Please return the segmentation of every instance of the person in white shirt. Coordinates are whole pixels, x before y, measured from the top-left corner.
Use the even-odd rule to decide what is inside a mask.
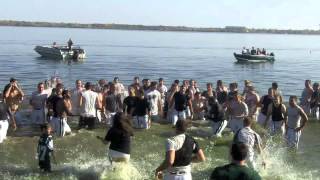
[[[94,128],[95,127],[96,115],[96,108],[98,105],[98,95],[97,93],[92,91],[92,84],[89,82],[88,81],[85,85],[85,91],[82,92],[80,98],[79,104],[81,108],[81,111],[79,123],[79,129],[83,128],[87,126],[89,130]]]
[[[46,121],[45,109],[46,103],[48,96],[44,91],[44,84],[43,82],[39,82],[37,87],[38,89],[37,91],[33,92],[30,100],[30,104],[32,107],[31,119],[33,124],[44,124]]]
[[[160,93],[157,89],[157,82],[155,81],[154,80],[151,84],[150,88],[146,94],[146,97],[150,105],[151,113],[151,119],[152,121],[156,121],[160,120],[160,116],[162,112],[161,94]]]
[[[253,122],[252,118],[248,117],[245,117],[243,121],[244,127],[237,131],[235,135],[234,136],[233,143],[235,144],[239,143],[243,143],[247,145],[248,146],[248,150],[247,161],[248,166],[254,169],[256,168],[256,165],[254,157],[254,150],[257,149],[258,153],[262,155],[262,142],[261,138],[258,133],[251,129],[251,126]],[[264,157],[262,156],[263,161],[261,165],[265,166]]]

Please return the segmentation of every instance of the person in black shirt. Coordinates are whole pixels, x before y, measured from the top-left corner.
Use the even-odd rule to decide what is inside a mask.
[[[151,114],[150,109],[150,105],[147,99],[145,98],[144,97],[144,93],[143,89],[140,89],[138,92],[138,98],[136,99],[135,106],[132,111],[133,111],[134,116],[133,120],[135,129],[136,128],[139,128],[146,129],[150,128],[151,123],[150,116]]]
[[[123,112],[124,112],[126,116],[134,116],[133,111],[133,107],[134,109],[137,99],[137,97],[135,95],[135,88],[132,86],[130,86],[129,89],[129,96],[124,99],[123,104]]]
[[[213,133],[213,136],[217,137],[221,137],[221,134],[223,130],[224,130],[228,123],[226,119],[225,114],[226,109],[221,105],[219,103],[215,97],[211,96],[210,98],[209,96],[208,102],[206,106],[207,112],[207,116],[206,118],[211,121],[212,121],[212,125],[211,125]]]
[[[37,157],[39,161],[39,166],[41,171],[47,172],[51,172],[51,166],[50,157],[53,156],[53,142],[51,134],[51,129],[50,125],[46,124],[42,124],[41,127],[42,134],[38,142],[37,153]]]
[[[113,125],[109,130],[104,138],[97,136],[97,138],[101,140],[107,145],[110,141],[109,151],[109,155],[111,159],[111,161],[120,162],[127,162],[130,160],[131,146],[131,138],[133,135],[133,130],[130,121],[124,117],[122,112],[117,112],[114,117],[114,123]]]
[[[184,120],[186,119],[186,112],[187,105],[190,105],[191,107],[191,99],[187,97],[186,92],[186,88],[185,86],[181,86],[179,92],[174,93],[170,100],[169,108],[170,106],[171,108],[174,104],[174,109],[172,121],[172,125],[175,126],[176,123],[179,119]]]

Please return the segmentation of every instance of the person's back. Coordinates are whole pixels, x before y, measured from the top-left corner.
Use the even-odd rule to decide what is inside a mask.
[[[211,175],[210,179],[213,180],[256,180],[261,179],[261,178],[257,172],[253,170],[246,166],[238,165],[239,164],[230,163],[230,164],[220,167],[215,168],[215,169]]]
[[[261,180],[261,178],[259,174],[254,170],[250,168],[245,165],[246,161],[247,160],[245,160],[248,154],[248,146],[242,143],[234,143],[236,144],[232,144],[231,151],[230,151],[232,159],[231,163],[224,166],[216,167],[212,173],[210,177],[210,180]]]

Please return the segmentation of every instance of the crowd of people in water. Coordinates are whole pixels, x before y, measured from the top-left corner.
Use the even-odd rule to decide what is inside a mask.
[[[268,55],[272,56],[275,55],[271,52],[272,53],[267,53],[267,50],[266,52],[265,48],[260,49],[260,48],[255,49],[255,47],[252,47],[251,50],[245,47],[243,47],[242,52],[243,55]]]
[[[132,83],[126,89],[117,76],[110,82],[104,79],[99,80],[97,84],[89,82],[84,83],[80,80],[75,80],[75,88],[64,87],[62,80],[54,76],[53,79],[38,83],[30,98],[29,102],[32,108],[31,119],[32,124],[40,125],[42,133],[38,145],[38,157],[40,170],[51,172],[50,157],[54,149],[52,136],[61,137],[70,134],[72,130],[68,124],[68,116],[78,117],[78,129],[84,128],[91,130],[96,128],[97,123],[108,124],[109,130],[105,137],[96,137],[105,143],[111,143],[109,147],[109,155],[113,161],[130,161],[131,137],[135,129],[149,129],[153,122],[168,121],[175,129],[176,135],[167,139],[164,160],[155,171],[156,177],[167,179],[191,179],[191,162],[200,162],[205,161],[205,154],[195,139],[186,133],[189,121],[207,121],[211,122],[213,137],[218,138],[223,136],[223,132],[227,126],[234,135],[231,151],[232,162],[228,165],[216,168],[211,175],[210,179],[238,179],[241,175],[247,179],[260,179],[259,174],[255,171],[256,167],[255,151],[263,157],[263,144],[261,136],[250,127],[254,122],[269,131],[271,135],[276,135],[284,138],[289,148],[297,149],[302,131],[311,115],[319,120],[320,93],[319,82],[312,85],[311,80],[306,80],[299,105],[297,96],[290,96],[288,105],[284,104],[281,92],[277,83],[273,82],[265,95],[259,95],[255,88],[254,83],[248,80],[244,80],[244,90],[239,90],[237,82],[230,83],[227,88],[221,79],[217,81],[215,86],[210,82],[206,84],[206,90],[200,91],[197,82],[193,80],[174,80],[168,88],[163,78],[153,81],[144,78],[141,82],[139,77],[134,77]],[[0,104],[0,144],[5,140],[10,121],[14,130],[17,128],[15,115],[25,95],[21,87],[16,79],[12,78],[3,91],[3,100]]]

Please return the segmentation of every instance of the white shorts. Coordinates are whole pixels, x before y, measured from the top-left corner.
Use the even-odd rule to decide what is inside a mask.
[[[109,157],[110,157],[112,161],[118,159],[123,159],[123,161],[128,162],[130,159],[130,154],[128,154],[117,151],[110,149],[109,150]]]
[[[32,124],[44,124],[45,122],[45,111],[44,109],[36,110],[35,109],[31,112],[31,116]]]
[[[257,121],[260,126],[264,127],[264,126],[266,119],[266,115],[264,115],[264,114],[260,112],[258,116],[258,120]],[[272,125],[272,122],[270,120],[270,118],[269,118],[267,126],[266,126],[268,130]]]
[[[277,134],[284,135],[285,130],[284,123],[283,121],[272,121],[271,131],[271,135],[275,135]]]
[[[106,116],[101,110],[97,109],[96,114],[96,116],[99,122],[105,121],[106,120]]]
[[[286,138],[288,147],[298,149],[298,145],[301,134],[301,131],[296,131],[295,129],[289,128],[288,127],[286,134]]]
[[[192,180],[192,176],[190,172],[186,172],[182,171],[184,172],[166,172],[164,175],[163,180]]]
[[[134,116],[133,119],[133,124],[135,128],[144,129],[148,129],[150,127],[149,122],[149,116],[147,115],[143,116]]]
[[[238,118],[232,117],[229,122],[229,126],[231,130],[232,130],[234,134],[238,132],[242,127],[243,129],[243,118]]]
[[[220,137],[223,130],[224,130],[228,123],[228,121],[224,120],[222,121],[216,122],[212,122],[211,126],[212,128],[213,134],[219,137]]]
[[[114,117],[116,113],[117,112],[107,112],[105,113],[107,125],[110,125],[112,128],[113,125]]]
[[[186,115],[185,111],[180,111],[174,110],[172,114],[172,125],[175,126],[176,122],[179,120],[186,120]]]
[[[0,143],[4,142],[2,141],[6,139],[7,132],[9,125],[9,124],[8,120],[0,120]]]
[[[70,133],[71,132],[71,128],[70,127],[67,123],[67,118],[52,117],[52,119],[50,123],[52,127],[54,133],[58,136],[65,136],[66,133]]]

